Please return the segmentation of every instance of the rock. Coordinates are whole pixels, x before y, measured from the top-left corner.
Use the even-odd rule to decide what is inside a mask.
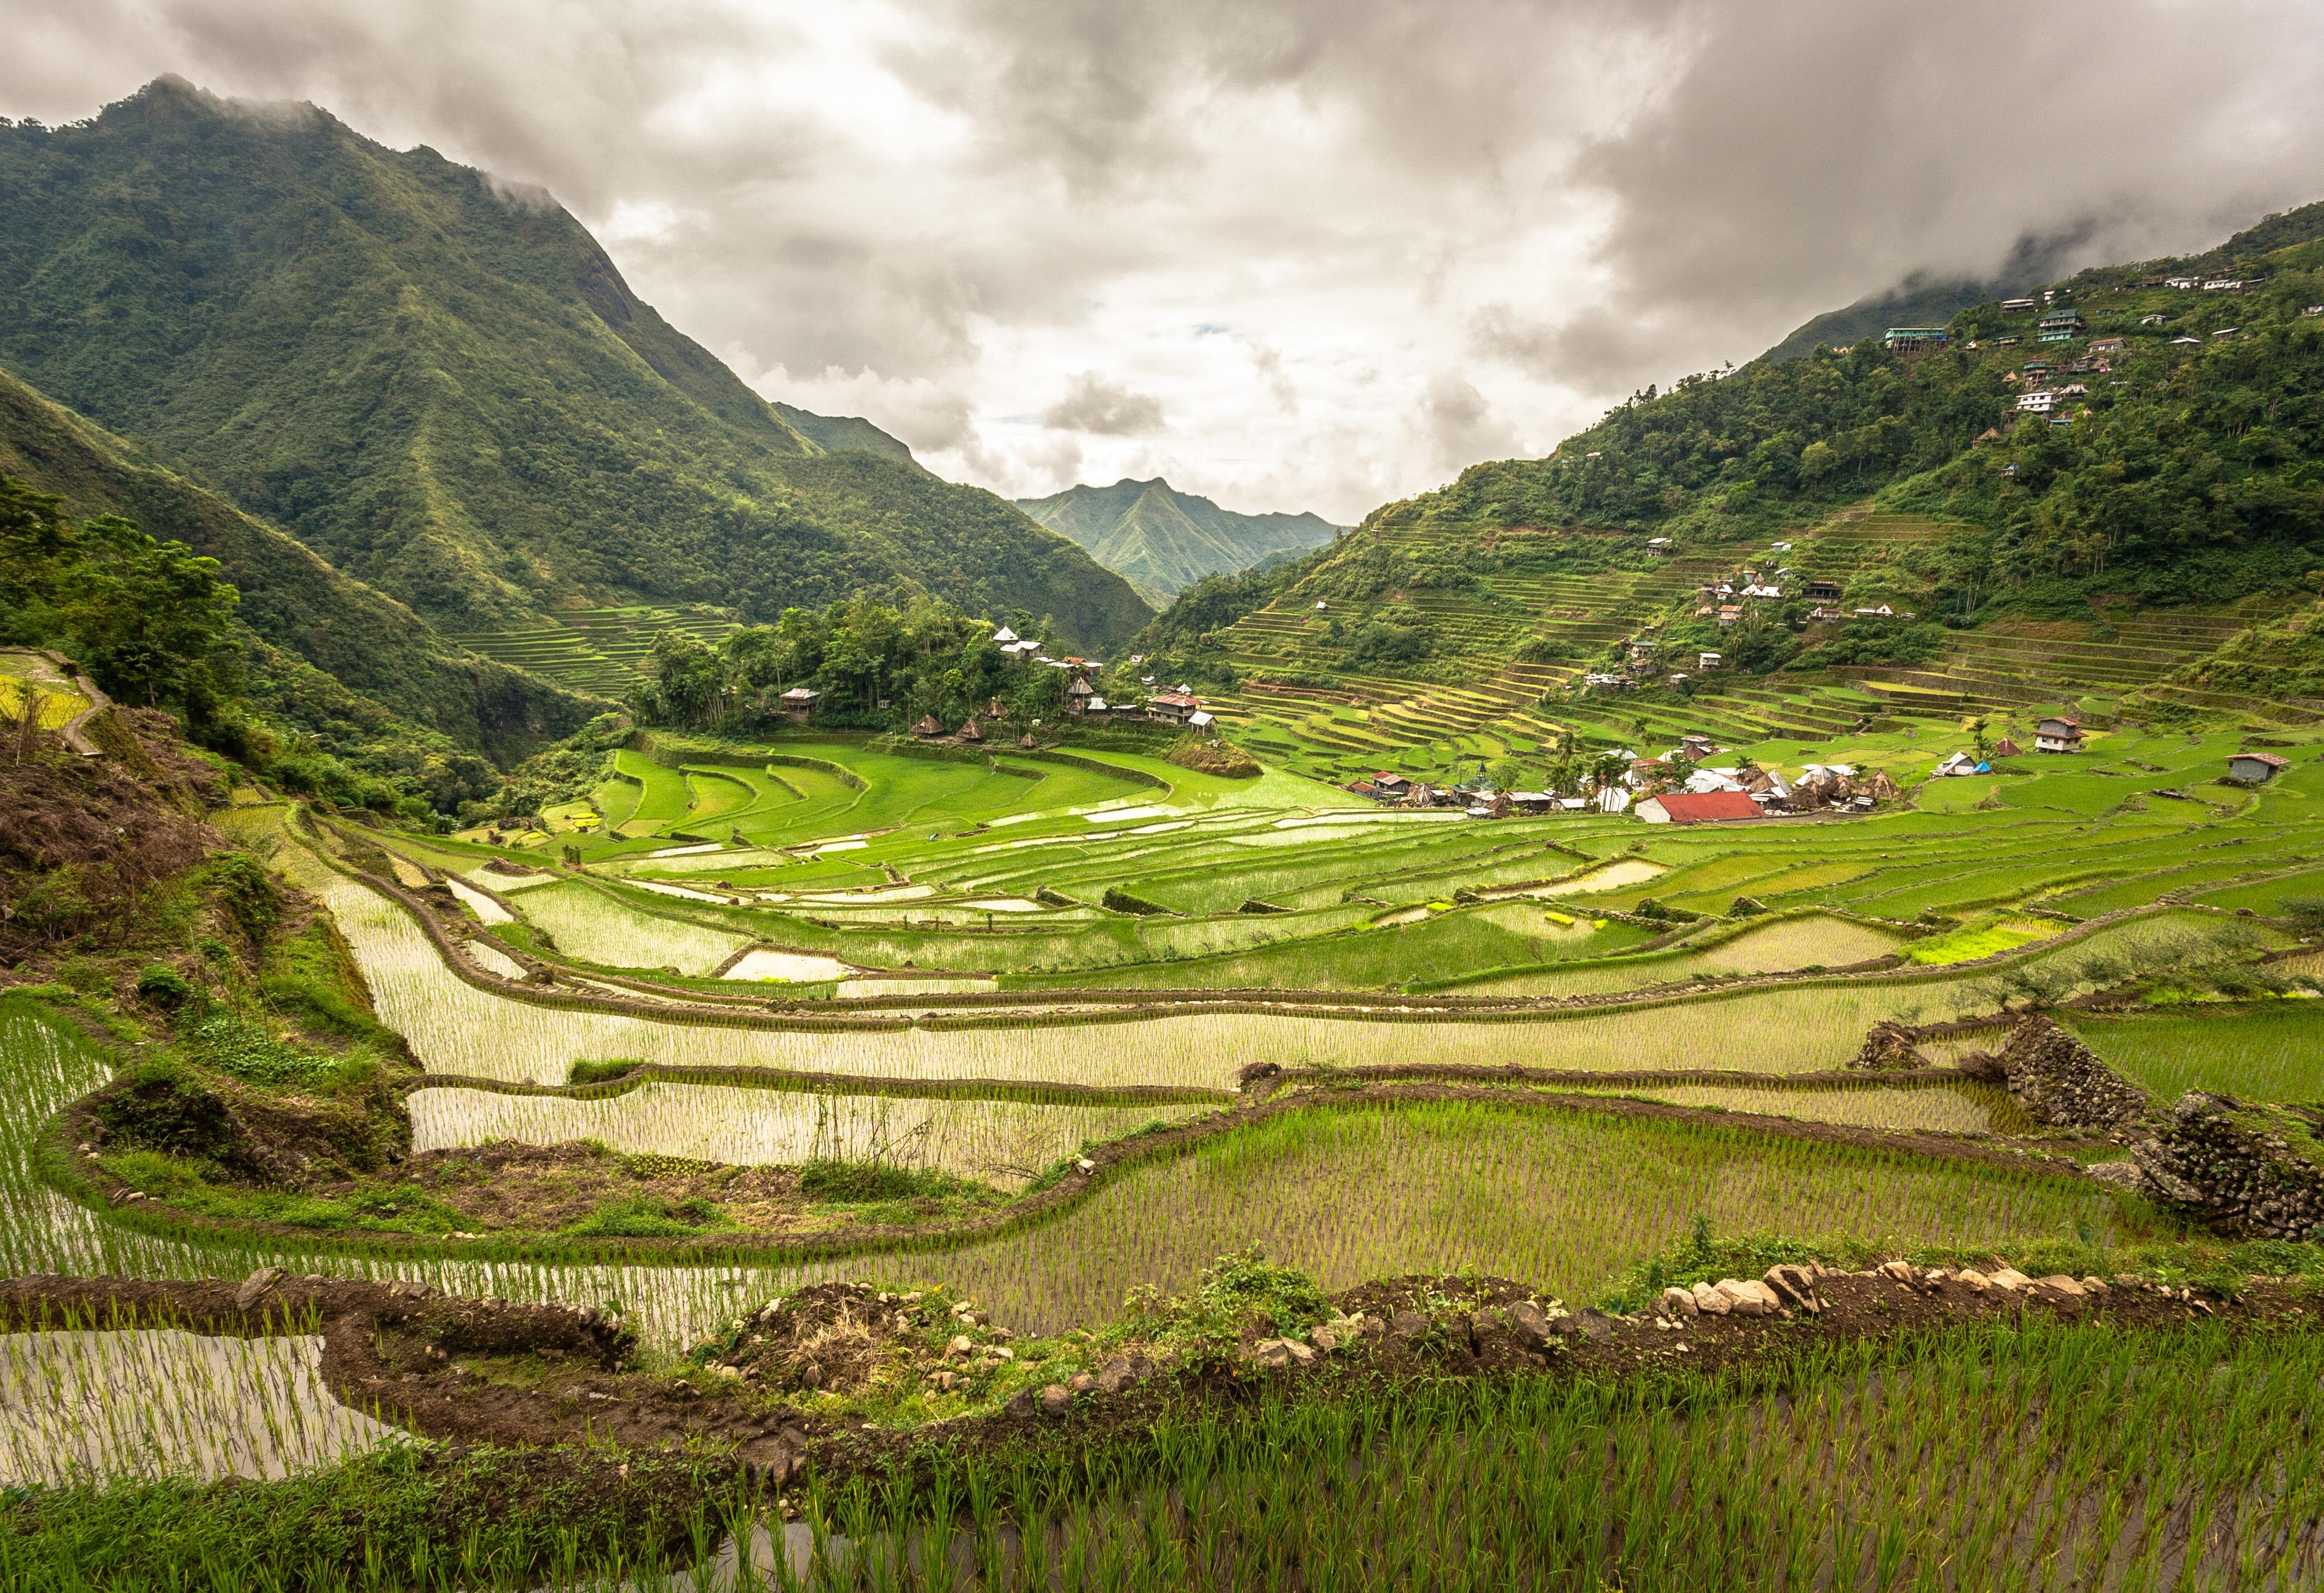
[[[1898,1259],[1883,1263],[1877,1270],[1879,1274],[1900,1283],[1910,1284],[1914,1281],[1915,1273],[1910,1263]]]
[[[2324,1223],[2324,1108],[2249,1104],[2224,1095],[2192,1090],[2181,1098],[2154,1137],[2135,1146],[2133,1153],[2144,1177],[2146,1193],[2190,1213],[2222,1233],[2295,1240],[2310,1239]]]
[[[1902,1070],[1918,1069],[1930,1065],[1928,1058],[1917,1049],[1917,1037],[1913,1028],[1894,1021],[1883,1021],[1870,1029],[1858,1054],[1845,1064],[1848,1068],[1875,1070]]]
[[[966,1335],[954,1335],[947,1343],[944,1354],[948,1357],[970,1355],[976,1348],[974,1341]]]
[[[1296,1365],[1307,1365],[1314,1360],[1314,1352],[1309,1346],[1291,1338],[1274,1338],[1258,1342],[1252,1346],[1246,1358],[1264,1367],[1277,1369]]]
[[[1408,1310],[1399,1310],[1394,1313],[1388,1323],[1388,1331],[1402,1338],[1417,1338],[1426,1331],[1429,1326],[1429,1319],[1419,1312]]]
[[[1528,1349],[1538,1351],[1546,1348],[1551,1338],[1551,1323],[1540,1306],[1530,1301],[1521,1301],[1510,1307],[1508,1312],[1510,1326],[1521,1344]]]
[[[1053,1419],[1062,1418],[1068,1413],[1072,1401],[1071,1394],[1064,1385],[1053,1384],[1042,1387],[1038,1396],[1038,1407],[1041,1415]]]
[[[2081,1284],[2086,1292],[2094,1296],[2103,1296],[2109,1292],[2109,1285],[2094,1275],[2089,1275],[2080,1280]]]
[[[1357,1335],[1366,1339],[1376,1341],[1384,1338],[1388,1330],[1388,1325],[1383,1319],[1376,1315],[1368,1313],[1358,1319]]]
[[[1317,1351],[1329,1354],[1336,1350],[1339,1343],[1337,1335],[1328,1327],[1319,1325],[1312,1329],[1308,1336],[1308,1342]]]
[[[2153,1109],[2144,1091],[2107,1067],[2094,1052],[2044,1015],[2029,1016],[2012,1033],[2000,1056],[2010,1092],[2036,1121],[2061,1126],[2117,1129],[2145,1120]]]
[[[250,1273],[236,1291],[234,1302],[238,1310],[248,1311],[255,1308],[286,1274],[282,1267],[263,1266]]]
[[[1978,1292],[1987,1292],[1991,1286],[1991,1280],[1986,1273],[1972,1268],[1963,1268],[1956,1275],[1956,1280]]]
[[[1717,1284],[1717,1290],[1729,1299],[1733,1314],[1744,1316],[1762,1316],[1781,1314],[1781,1301],[1773,1290],[1758,1280],[1738,1280],[1726,1279]]]
[[[1821,1305],[1816,1296],[1814,1280],[1804,1267],[1785,1264],[1771,1267],[1763,1276],[1762,1283],[1784,1306],[1813,1314],[1821,1311]]]
[[[1573,1325],[1572,1330],[1587,1340],[1593,1342],[1602,1342],[1610,1338],[1614,1331],[1613,1320],[1605,1313],[1591,1308],[1585,1308],[1570,1318]]]
[[[2083,1169],[2088,1175],[2098,1181],[2133,1192],[2143,1191],[2147,1183],[2147,1177],[2140,1163],[2135,1158],[2089,1164]]]
[[[2060,1274],[2036,1279],[2031,1287],[2043,1297],[2080,1309],[2086,1300],[2086,1292],[2080,1283],[2069,1276]]]
[[[1090,1374],[1085,1372],[1075,1375],[1068,1380],[1065,1385],[1069,1392],[1076,1394],[1088,1392],[1097,1386],[1096,1379]]]
[[[1126,1357],[1115,1357],[1103,1364],[1095,1375],[1095,1382],[1098,1388],[1107,1394],[1118,1393],[1133,1380],[1134,1374],[1131,1360]]]
[[[2018,1293],[2030,1286],[2033,1281],[2025,1274],[2007,1266],[2003,1266],[1990,1275],[1990,1283],[1997,1288],[2011,1293]]]
[[[418,1280],[407,1279],[396,1279],[387,1284],[387,1292],[392,1299],[405,1301],[419,1301],[427,1299],[432,1292],[430,1285]],[[577,1314],[585,1323],[595,1325],[599,1320],[599,1314],[594,1307],[583,1307]]]
[[[1480,1311],[1471,1314],[1468,1323],[1469,1337],[1472,1347],[1481,1350],[1489,1340],[1502,1330],[1502,1323],[1497,1313],[1489,1311]]]
[[[1692,1286],[1692,1296],[1698,1310],[1702,1314],[1716,1316],[1729,1315],[1732,1308],[1731,1299],[1709,1283],[1699,1282]]]
[[[706,1370],[713,1375],[723,1379],[740,1380],[743,1375],[742,1369],[728,1363],[711,1363]]]
[[[1701,1310],[1690,1290],[1675,1285],[1664,1289],[1661,1298],[1666,1313],[1675,1319],[1687,1319],[1698,1316]]]
[[[994,1345],[985,1347],[982,1353],[1002,1361],[1011,1361],[1014,1357],[1013,1349],[1004,1346]]]

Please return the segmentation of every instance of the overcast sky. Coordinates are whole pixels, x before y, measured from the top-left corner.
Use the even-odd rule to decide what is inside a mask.
[[[167,70],[227,96],[309,99],[398,148],[418,144],[552,193],[599,235],[638,291],[768,396],[881,423],[941,473],[1019,496],[1157,473],[1238,510],[1314,509],[1344,523],[1484,458],[1542,453],[1637,386],[1755,355],[1805,319],[1925,271],[1984,273],[2022,237],[2087,229],[2084,260],[2132,258],[2206,244],[2264,211],[2324,197],[2324,7],[2312,0],[2068,0],[1889,4],[1875,0],[830,0],[789,4],[584,0],[0,0],[0,113],[70,121]]]

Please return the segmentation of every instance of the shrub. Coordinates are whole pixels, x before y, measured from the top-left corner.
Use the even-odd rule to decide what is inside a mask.
[[[798,1173],[798,1190],[808,1198],[830,1201],[860,1202],[926,1199],[938,1199],[986,1193],[982,1186],[940,1170],[910,1168],[882,1162],[820,1159],[802,1164]]]
[[[2289,922],[2295,931],[2304,936],[2324,932],[2324,897],[2305,896],[2281,897],[2276,903],[2280,915]]]
[[[573,1085],[584,1085],[621,1078],[644,1065],[639,1059],[576,1059],[570,1065],[567,1082]]]
[[[164,965],[150,965],[141,971],[135,987],[139,997],[157,1006],[173,1010],[184,1005],[195,993],[195,986],[175,969]]]

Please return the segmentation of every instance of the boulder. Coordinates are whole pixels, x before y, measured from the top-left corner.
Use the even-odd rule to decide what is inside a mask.
[[[2135,1158],[2087,1164],[2083,1171],[2094,1180],[2130,1192],[2144,1192],[2149,1181],[2144,1169]]]
[[[1603,1312],[1594,1309],[1585,1308],[1569,1319],[1573,1326],[1570,1330],[1592,1342],[1602,1342],[1613,1337],[1614,1326],[1612,1319]]]
[[[1062,1418],[1068,1413],[1072,1402],[1071,1393],[1062,1385],[1052,1384],[1045,1386],[1039,1391],[1035,1403],[1041,1415],[1053,1419]]]
[[[1388,1330],[1398,1338],[1417,1338],[1425,1332],[1429,1326],[1428,1318],[1420,1312],[1408,1310],[1400,1310],[1393,1313],[1388,1325]]]
[[[2324,1236],[2324,1109],[2255,1104],[2209,1092],[2191,1091],[2181,1097],[2155,1136],[2134,1148],[2146,1192],[2187,1211],[2225,1234],[2301,1241]]]
[[[2146,1120],[2153,1109],[2144,1091],[2107,1067],[2094,1052],[2044,1015],[2025,1018],[2011,1034],[1999,1057],[2010,1092],[2034,1120],[2052,1125],[2116,1130]]]
[[[1716,1285],[1718,1292],[1730,1300],[1732,1314],[1742,1316],[1763,1316],[1780,1315],[1782,1307],[1778,1296],[1766,1284],[1757,1280],[1724,1279]]]
[[[1992,1285],[1990,1278],[1985,1273],[1974,1268],[1964,1268],[1955,1274],[1955,1280],[1978,1292],[1988,1292]]]
[[[1109,1394],[1118,1393],[1136,1378],[1135,1366],[1130,1357],[1119,1356],[1107,1360],[1095,1374],[1095,1385],[1101,1391]]]
[[[1259,1340],[1247,1353],[1246,1358],[1261,1366],[1275,1369],[1311,1364],[1316,1354],[1309,1345],[1287,1338]]]
[[[1877,1269],[1879,1274],[1903,1284],[1910,1284],[1915,1281],[1915,1273],[1910,1263],[1900,1259],[1895,1259],[1884,1263]]]
[[[1816,1295],[1813,1277],[1804,1267],[1785,1264],[1771,1267],[1763,1276],[1762,1283],[1785,1307],[1814,1313],[1820,1311],[1821,1304]]]
[[[1691,1290],[1674,1285],[1664,1289],[1661,1300],[1666,1314],[1677,1320],[1697,1317],[1701,1310]]]
[[[1710,1283],[1699,1282],[1692,1286],[1692,1295],[1698,1311],[1704,1315],[1723,1316],[1729,1314],[1732,1309],[1731,1299]]]
[[[1989,1281],[1994,1287],[2010,1293],[2022,1292],[2032,1285],[2033,1280],[2023,1273],[2006,1265],[1990,1274]]]
[[[1530,1350],[1540,1351],[1546,1348],[1551,1338],[1551,1320],[1539,1305],[1530,1301],[1520,1301],[1508,1309],[1509,1326],[1521,1345]]]

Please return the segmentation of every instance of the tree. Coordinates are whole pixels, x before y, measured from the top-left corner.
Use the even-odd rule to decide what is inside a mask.
[[[238,591],[217,578],[221,565],[178,541],[158,542],[126,519],[107,515],[90,520],[82,526],[80,557],[68,566],[59,585],[61,612],[93,675],[112,694],[142,706],[178,701],[196,718],[208,718],[225,691],[213,666],[236,650],[231,628]]]
[[[726,679],[718,655],[700,640],[682,631],[669,628],[656,637],[647,661],[649,682],[639,705],[646,717],[687,726],[703,726],[720,715]]]

